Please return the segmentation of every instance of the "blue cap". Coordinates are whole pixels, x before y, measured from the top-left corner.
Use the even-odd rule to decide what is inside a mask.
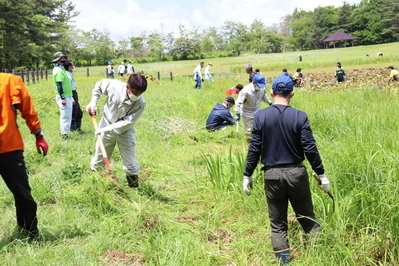
[[[272,85],[272,89],[278,91],[293,91],[294,84],[292,79],[290,77],[283,74],[284,75],[279,76],[275,78]]]
[[[108,62],[108,64],[112,64],[112,62]]]
[[[255,81],[259,87],[265,87],[266,85],[265,77],[263,75],[257,74],[259,75],[255,75],[252,79],[254,83]]]

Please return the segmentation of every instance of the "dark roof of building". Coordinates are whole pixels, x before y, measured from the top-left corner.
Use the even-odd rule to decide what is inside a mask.
[[[322,41],[323,42],[337,41],[348,40],[352,40],[357,39],[357,38],[350,35],[341,31],[338,31],[336,32],[327,38]]]

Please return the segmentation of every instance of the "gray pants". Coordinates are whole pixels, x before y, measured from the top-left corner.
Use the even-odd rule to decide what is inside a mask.
[[[266,169],[265,174],[265,189],[268,206],[271,231],[271,238],[274,251],[279,251],[289,249],[289,245],[287,237],[288,225],[287,216],[288,200],[291,203],[300,224],[306,233],[314,237],[312,240],[316,240],[320,235],[320,226],[315,220],[308,176],[305,166],[291,166],[286,168],[274,168]]]
[[[140,169],[136,160],[135,140],[133,131],[127,131],[121,134],[111,133],[105,134],[102,139],[107,155],[108,159],[111,159],[114,148],[118,144],[119,151],[122,158],[123,165],[123,169],[129,176],[139,174]],[[96,146],[96,150],[95,154],[91,160],[90,164],[92,170],[96,171],[100,168],[105,168],[102,153],[97,140]]]

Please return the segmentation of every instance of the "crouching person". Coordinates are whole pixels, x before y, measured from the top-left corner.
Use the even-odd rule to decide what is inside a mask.
[[[120,80],[108,79],[104,79],[97,82],[92,92],[92,98],[86,110],[91,116],[96,115],[96,109],[99,99],[102,94],[107,96],[106,102],[103,108],[103,115],[99,124],[99,128],[95,133],[97,137],[102,139],[108,158],[111,158],[115,147],[117,144],[121,155],[123,164],[123,169],[126,173],[127,182],[129,187],[139,187],[138,176],[140,169],[136,160],[136,143],[134,135],[135,130],[134,125],[145,109],[146,103],[144,99],[141,95],[147,88],[147,83],[146,78],[138,74],[131,74],[126,84]],[[101,149],[97,139],[95,154],[90,163],[92,170],[104,169],[105,165]]]
[[[236,122],[232,116],[232,115],[229,110],[235,103],[234,98],[230,97],[227,97],[222,105],[222,103],[217,103],[213,108],[206,122],[206,127],[208,131],[212,131],[224,128],[229,125],[233,125]]]

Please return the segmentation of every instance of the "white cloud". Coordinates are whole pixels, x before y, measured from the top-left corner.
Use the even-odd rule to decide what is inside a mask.
[[[138,0],[134,1],[128,0],[80,0],[75,3],[77,11],[81,11],[81,14],[75,18],[77,28],[87,31],[94,29],[104,30],[105,29],[111,32],[111,38],[115,41],[134,36],[139,36],[142,32],[147,31],[147,32],[156,30],[168,33],[173,31],[177,32],[178,24],[184,24],[188,29],[194,25],[202,30],[211,27],[220,27],[228,20],[239,22],[249,25],[257,18],[261,20],[266,26],[271,26],[280,22],[283,17],[293,12],[295,7],[304,10],[312,10],[318,6],[323,6],[332,5],[339,6],[343,3],[338,3],[334,0],[321,0],[317,1],[303,0],[288,0],[284,1],[266,0],[253,0],[249,1],[237,0],[225,0],[213,1],[209,0],[196,2],[184,0]],[[345,0],[350,4],[360,3],[361,0]]]

